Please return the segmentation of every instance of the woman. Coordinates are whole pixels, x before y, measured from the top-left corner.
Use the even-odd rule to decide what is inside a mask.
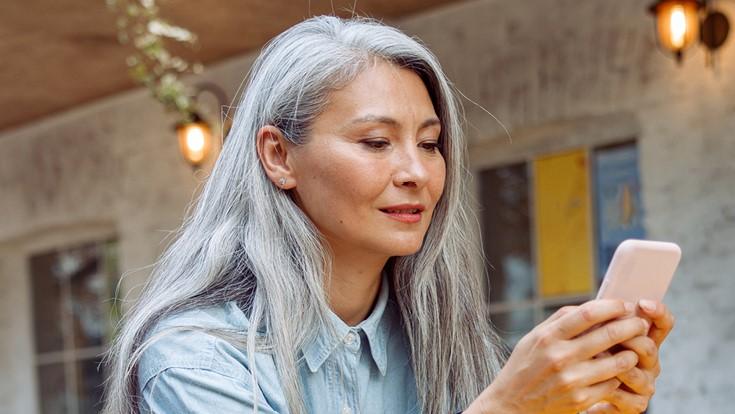
[[[271,41],[255,62],[228,139],[195,208],[159,262],[141,296],[127,316],[109,356],[111,372],[105,406],[106,413],[149,412],[380,413],[571,413],[587,409],[596,413],[632,413],[645,409],[659,369],[657,349],[672,327],[673,319],[662,303],[650,312],[619,301],[591,301],[579,307],[564,307],[525,336],[508,358],[488,319],[481,291],[481,250],[474,246],[476,223],[467,202],[465,147],[455,96],[435,57],[423,46],[397,30],[367,19],[342,20],[335,17],[316,17],[297,24]],[[616,345],[622,349],[612,357],[597,355]]]

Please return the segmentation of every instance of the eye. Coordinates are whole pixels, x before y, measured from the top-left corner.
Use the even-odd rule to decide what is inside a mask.
[[[370,148],[375,150],[379,150],[384,149],[388,144],[389,146],[389,142],[382,140],[374,140],[372,141],[361,141],[365,144]]]
[[[431,142],[426,142],[422,143],[423,148],[424,148],[430,151],[431,152],[436,152],[439,148],[439,143],[437,142],[433,142],[429,141]]]

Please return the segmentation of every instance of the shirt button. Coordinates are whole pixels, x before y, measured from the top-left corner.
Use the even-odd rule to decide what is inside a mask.
[[[351,410],[348,405],[344,405],[341,412],[343,413],[341,414],[351,414]]]
[[[344,341],[344,343],[348,345],[351,345],[355,340],[356,339],[355,334],[351,331],[345,336]]]

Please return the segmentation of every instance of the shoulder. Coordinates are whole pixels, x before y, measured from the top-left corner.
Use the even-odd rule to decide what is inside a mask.
[[[208,371],[240,381],[247,381],[250,374],[250,364],[244,347],[222,337],[222,332],[241,336],[246,333],[248,326],[247,318],[232,301],[221,304],[191,309],[167,316],[160,320],[148,331],[142,345],[142,352],[138,365],[138,377],[139,385],[142,389],[152,378],[169,369],[194,369]]]
[[[264,353],[256,353],[252,362],[248,359],[243,340],[249,324],[245,315],[233,302],[188,310],[164,317],[153,326],[146,335],[137,371],[140,411],[146,413],[210,412],[213,406],[226,412],[250,412],[255,405],[265,414],[284,411],[285,403],[272,356]],[[257,373],[257,383],[251,381],[253,371]]]

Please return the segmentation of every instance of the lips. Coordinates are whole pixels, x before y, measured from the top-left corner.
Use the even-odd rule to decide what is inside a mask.
[[[405,204],[401,205],[397,205],[379,209],[392,219],[406,223],[416,223],[421,221],[421,212],[425,209],[423,205],[417,204]]]
[[[388,213],[401,214],[416,214],[420,212],[422,210],[418,209],[382,209],[380,210]]]
[[[399,204],[401,205],[396,205],[380,208],[380,210],[387,213],[400,214],[416,214],[420,213],[425,210],[424,206],[420,204]]]

